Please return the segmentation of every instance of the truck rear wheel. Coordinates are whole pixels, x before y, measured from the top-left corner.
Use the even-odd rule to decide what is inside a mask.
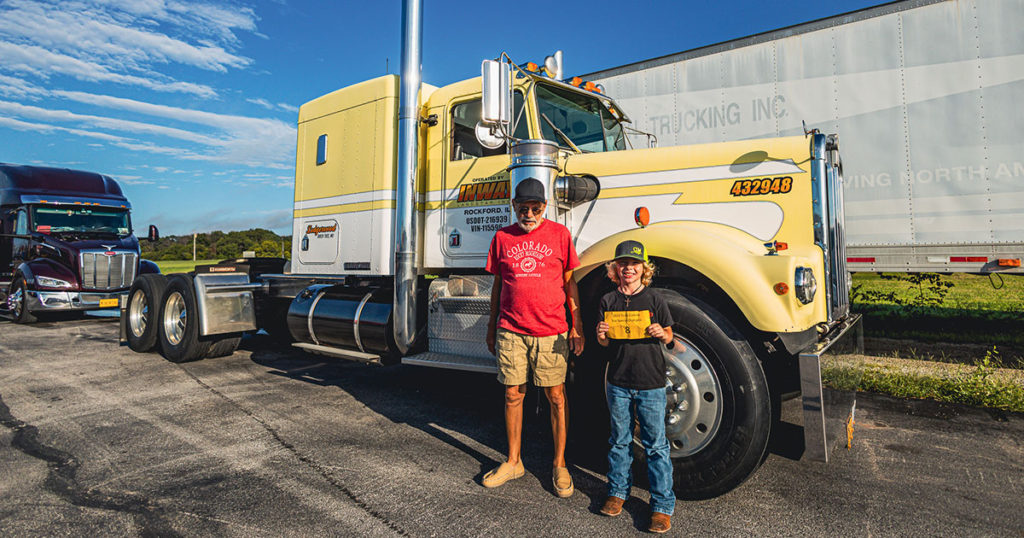
[[[200,334],[197,305],[192,277],[185,274],[176,274],[170,276],[160,302],[160,312],[158,318],[158,338],[162,355],[169,361],[178,363],[192,361],[205,357],[209,350],[211,342],[200,338]]]
[[[766,453],[772,421],[771,399],[764,372],[758,359],[745,337],[728,318],[706,303],[671,290],[661,290],[672,314],[675,344],[666,354],[669,385],[666,420],[666,435],[670,444],[674,470],[674,488],[681,499],[705,499],[721,495],[740,485],[759,467]]]
[[[242,336],[236,336],[228,335],[212,342],[205,357],[212,358],[226,356],[233,354],[237,350]]]
[[[132,284],[128,295],[126,336],[130,349],[137,352],[147,352],[153,349],[156,344],[158,335],[158,325],[157,312],[167,284],[165,275],[146,273],[138,276]]]
[[[8,305],[8,309],[15,323],[23,324],[34,323],[39,319],[28,309],[28,302],[27,283],[24,277],[19,277],[20,281],[16,279],[15,283],[12,287],[7,299]]]

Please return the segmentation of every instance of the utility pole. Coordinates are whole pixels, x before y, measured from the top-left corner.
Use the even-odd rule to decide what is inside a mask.
[[[196,261],[196,241],[197,233],[193,232],[193,261]]]

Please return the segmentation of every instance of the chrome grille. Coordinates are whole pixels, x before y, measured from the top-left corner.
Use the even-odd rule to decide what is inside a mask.
[[[138,256],[135,252],[115,251],[110,255],[102,251],[83,251],[80,256],[82,284],[83,289],[94,290],[107,290],[128,288],[134,279],[137,265]]]

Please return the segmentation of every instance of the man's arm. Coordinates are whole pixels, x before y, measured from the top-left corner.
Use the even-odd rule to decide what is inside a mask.
[[[492,354],[496,355],[496,337],[497,319],[500,306],[500,301],[502,282],[500,276],[495,275],[490,298],[490,309],[489,320],[487,330],[486,341],[488,349]]]
[[[573,276],[573,270],[564,271],[564,288],[572,322],[572,326],[569,331],[569,340],[570,350],[578,356],[582,354],[584,345],[584,338],[582,334],[582,326],[579,309],[579,297],[577,284]]]

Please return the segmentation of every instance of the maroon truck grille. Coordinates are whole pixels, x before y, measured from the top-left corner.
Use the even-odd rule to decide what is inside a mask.
[[[80,254],[81,265],[82,287],[89,290],[108,290],[128,288],[134,279],[137,265],[137,254],[133,252],[119,251],[85,251]]]

